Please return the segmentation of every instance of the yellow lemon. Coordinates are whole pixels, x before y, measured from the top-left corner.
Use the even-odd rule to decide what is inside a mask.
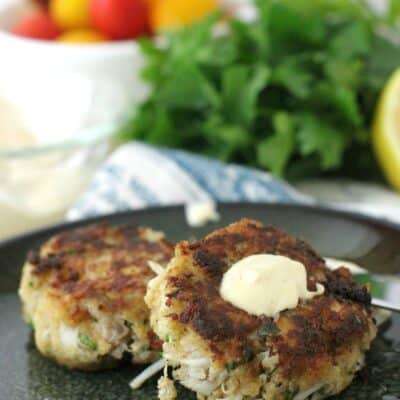
[[[376,156],[381,167],[387,179],[396,189],[400,191],[400,67],[391,77],[383,91],[376,111],[373,128],[373,145]]]
[[[193,23],[218,8],[218,4],[217,0],[171,0],[155,1],[153,0],[151,6],[150,20],[151,26],[154,31],[158,31],[177,27],[183,25],[187,25]]]
[[[94,43],[103,42],[108,40],[108,38],[101,34],[95,31],[88,29],[80,29],[76,30],[70,31],[58,36],[57,40],[61,42],[74,44],[87,43]]]
[[[50,14],[56,23],[62,28],[66,30],[71,29],[87,28],[90,27],[89,0],[51,0],[49,6]]]

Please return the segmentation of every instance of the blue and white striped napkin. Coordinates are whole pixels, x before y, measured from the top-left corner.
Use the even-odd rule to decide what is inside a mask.
[[[177,150],[162,149],[136,142],[132,142],[117,149],[95,175],[88,189],[69,212],[66,219],[73,220],[116,212],[153,206],[184,204],[213,201],[235,202],[235,201],[319,204],[344,210],[359,212],[400,223],[400,196],[381,185],[342,181],[318,181],[301,183],[295,188],[263,171],[226,163]]]
[[[68,214],[67,219],[73,220],[132,209],[144,208],[148,206],[186,204],[212,200],[229,202],[240,201],[254,201],[297,203],[313,203],[312,198],[302,194],[284,182],[264,172],[231,164],[227,165],[219,161],[175,150],[160,149],[136,142],[119,147],[116,151],[96,174],[86,193],[82,196]]]

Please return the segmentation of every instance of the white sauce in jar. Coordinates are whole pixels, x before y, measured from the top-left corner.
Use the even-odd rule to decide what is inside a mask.
[[[109,146],[100,142],[91,147],[87,146],[72,148],[61,146],[53,151],[33,152],[31,148],[41,144],[39,138],[27,129],[17,109],[0,95],[0,239],[62,220],[66,211],[84,189],[98,164],[104,157]],[[12,150],[27,150],[17,156],[12,155]]]

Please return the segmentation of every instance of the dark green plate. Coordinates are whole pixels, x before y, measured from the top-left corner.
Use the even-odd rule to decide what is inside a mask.
[[[282,227],[290,233],[304,238],[323,255],[352,260],[374,271],[400,274],[400,227],[358,216],[320,209],[286,205],[248,204],[220,204],[221,221],[201,229],[193,229],[186,224],[182,207],[158,208],[112,215],[67,225],[63,225],[34,233],[0,244],[0,400],[133,400],[156,399],[156,378],[150,381],[140,390],[132,393],[127,383],[141,370],[128,364],[117,370],[94,373],[85,373],[67,370],[44,358],[35,350],[29,330],[21,320],[20,304],[16,292],[18,287],[21,268],[27,251],[38,246],[53,234],[69,228],[103,221],[119,224],[129,222],[146,225],[165,231],[171,240],[199,237],[216,228],[243,217],[255,218]],[[367,366],[347,391],[336,398],[341,399],[376,399],[391,400],[400,399],[400,318],[396,314],[382,329],[369,355]],[[193,395],[181,389],[180,399],[194,399]]]

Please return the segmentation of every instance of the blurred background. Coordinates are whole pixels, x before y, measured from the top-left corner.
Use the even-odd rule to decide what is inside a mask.
[[[66,212],[86,189],[94,173],[113,150],[130,141],[142,141],[157,146],[175,148],[266,171],[320,200],[346,207],[353,201],[373,213],[382,205],[400,220],[400,88],[400,0],[122,0],[0,0],[0,239],[63,220]]]

